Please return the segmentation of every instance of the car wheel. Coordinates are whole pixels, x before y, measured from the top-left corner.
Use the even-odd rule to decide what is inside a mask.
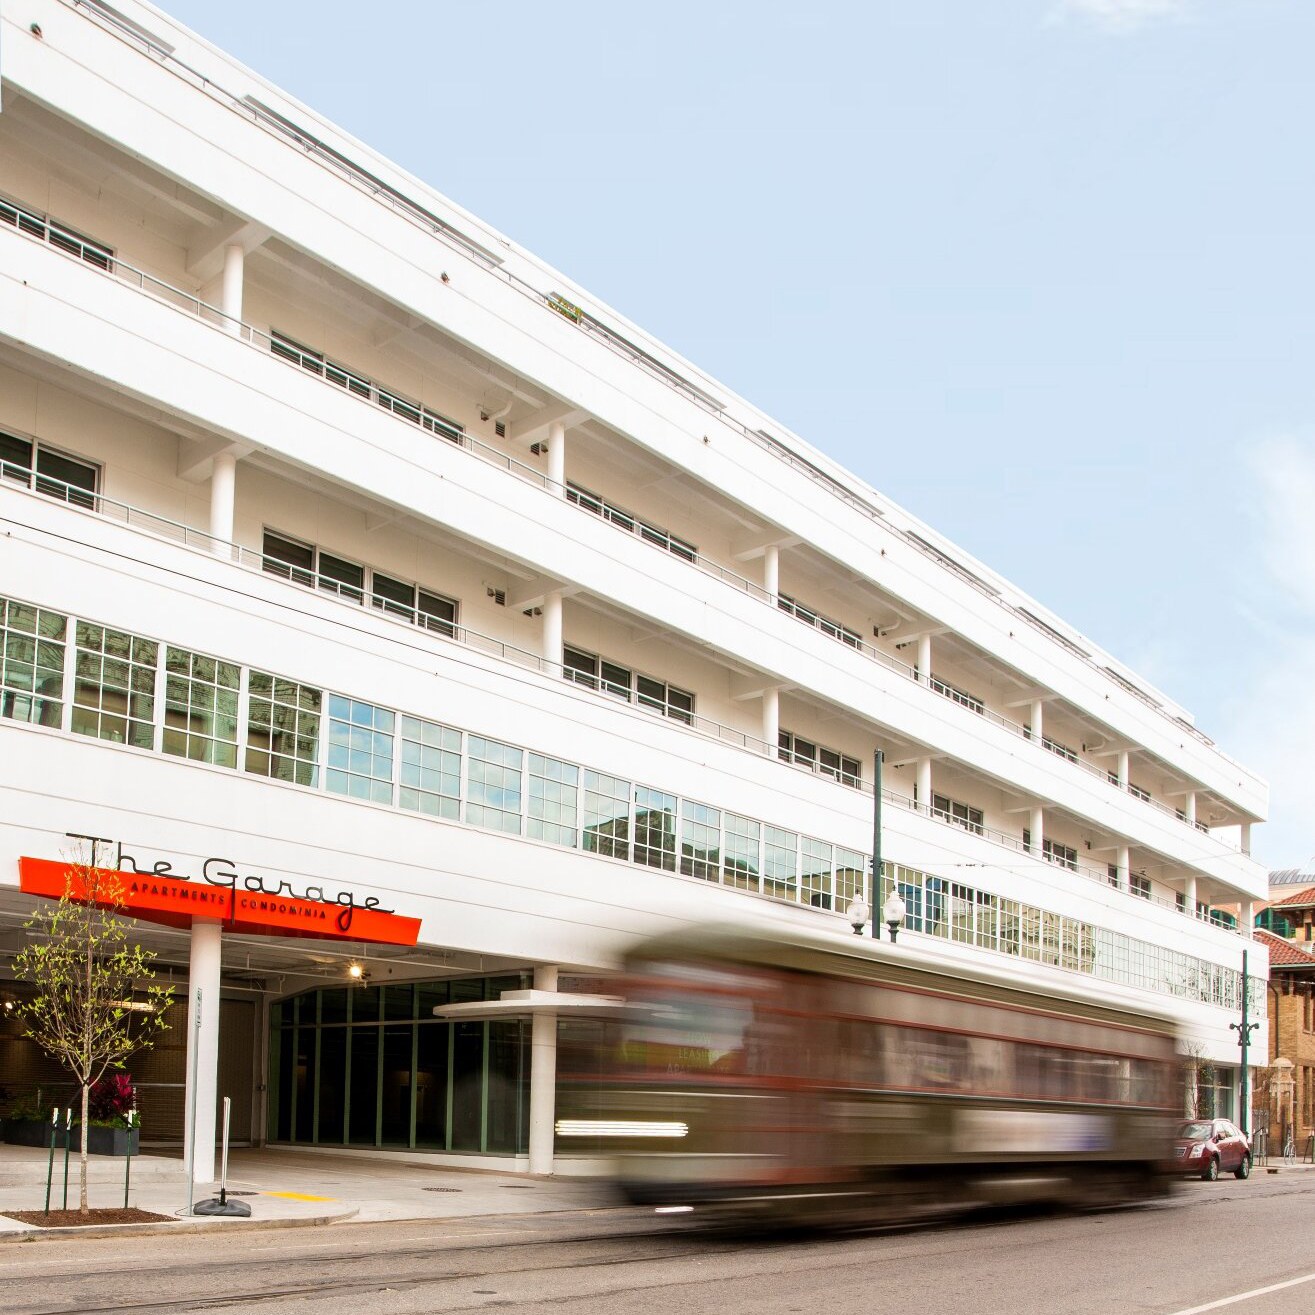
[[[1244,1180],[1249,1177],[1251,1169],[1251,1156],[1247,1154],[1243,1156],[1235,1172],[1235,1177],[1240,1180]]]
[[[1201,1173],[1202,1180],[1212,1182],[1217,1180],[1219,1173],[1219,1163],[1217,1157],[1211,1156],[1206,1166]]]

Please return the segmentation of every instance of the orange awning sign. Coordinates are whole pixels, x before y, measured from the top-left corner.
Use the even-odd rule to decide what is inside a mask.
[[[219,919],[230,932],[301,937],[409,946],[417,943],[420,921],[380,907],[378,899],[370,896],[359,902],[350,890],[329,897],[316,885],[295,893],[288,882],[241,875],[224,859],[206,859],[201,881],[173,874],[171,863],[159,862],[143,872],[132,858],[117,847],[118,869],[99,868],[119,897],[114,905],[127,915],[154,923],[189,928],[194,917]],[[73,899],[86,898],[76,865],[63,861],[19,857],[20,889],[25,893],[58,900],[70,884]]]

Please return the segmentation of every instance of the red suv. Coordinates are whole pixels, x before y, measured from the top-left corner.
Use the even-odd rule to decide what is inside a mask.
[[[1208,1181],[1215,1181],[1221,1172],[1231,1172],[1239,1179],[1246,1179],[1251,1172],[1252,1157],[1248,1138],[1230,1120],[1218,1118],[1184,1121],[1178,1129],[1174,1152],[1176,1166],[1186,1173],[1195,1174]]]

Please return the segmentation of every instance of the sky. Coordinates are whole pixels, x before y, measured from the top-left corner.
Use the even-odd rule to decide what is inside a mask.
[[[1315,266],[1312,262],[1315,5],[1308,0],[818,0],[669,0],[661,6],[541,0],[315,0],[163,0],[166,11],[548,262],[1022,588],[1187,708],[1225,751],[1270,780],[1271,820],[1253,833],[1253,854],[1268,867],[1315,867],[1315,662],[1315,408],[1306,361],[1315,326]]]

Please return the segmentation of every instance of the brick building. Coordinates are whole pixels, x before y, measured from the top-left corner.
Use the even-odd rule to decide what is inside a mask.
[[[1268,1108],[1271,1152],[1278,1152],[1282,1148],[1281,1131],[1286,1107],[1294,1126],[1294,1140],[1298,1153],[1315,1128],[1315,955],[1308,940],[1289,940],[1262,929],[1255,932],[1256,939],[1268,948],[1270,961],[1268,997],[1270,1075],[1257,1073],[1254,1100],[1257,1128],[1265,1126],[1261,1118]],[[1294,1081],[1290,1104],[1285,1096],[1280,1105],[1280,1093],[1273,1079],[1275,1061],[1281,1057],[1292,1062],[1291,1076]],[[1315,908],[1315,888],[1289,898],[1278,908],[1304,898],[1303,913]]]

